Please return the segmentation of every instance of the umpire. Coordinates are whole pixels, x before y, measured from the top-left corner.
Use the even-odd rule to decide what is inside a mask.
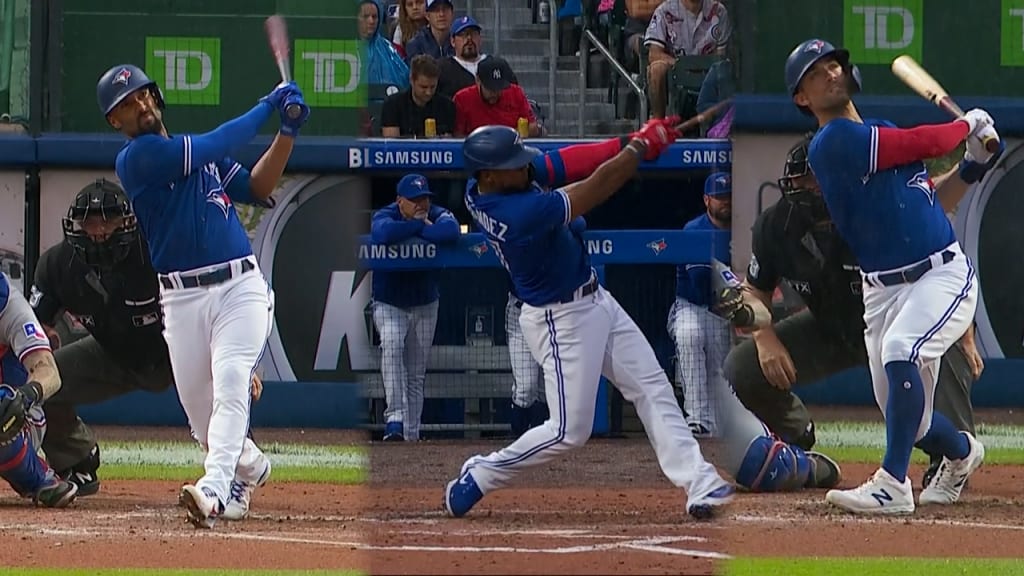
[[[809,384],[852,367],[867,366],[860,273],[856,260],[833,226],[818,185],[806,162],[811,133],[789,150],[783,177],[778,181],[784,197],[757,217],[753,228],[752,255],[743,288],[770,308],[773,292],[784,281],[801,297],[807,308],[767,328],[755,331],[751,338],[734,347],[726,359],[726,376],[743,404],[784,440],[810,451],[815,442],[815,426],[806,407],[791,390],[793,386]],[[975,347],[972,328],[943,358],[934,399],[935,409],[948,417],[960,429],[975,433],[970,391],[983,366]],[[931,464],[923,479],[926,486],[942,461],[942,456],[929,454]]]
[[[74,406],[102,401],[137,390],[162,392],[174,384],[168,353],[162,334],[163,325],[157,278],[124,191],[114,183],[101,178],[79,191],[62,222],[64,241],[43,253],[37,265],[30,303],[52,339],[58,340],[54,326],[65,309],[85,327],[90,335],[55,349],[54,354],[63,383],[62,389],[43,405],[49,427],[42,447],[56,473],[78,485],[80,497],[98,492],[99,448],[94,434],[78,417]]]

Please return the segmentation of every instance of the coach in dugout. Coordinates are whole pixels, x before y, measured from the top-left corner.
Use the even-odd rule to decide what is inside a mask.
[[[773,292],[784,281],[800,296],[807,308],[769,327],[757,331],[730,352],[725,363],[726,376],[743,405],[783,440],[809,451],[815,444],[815,425],[807,409],[791,389],[811,383],[856,366],[867,366],[860,273],[856,260],[832,224],[823,197],[806,159],[813,134],[808,134],[789,151],[783,176],[778,182],[784,196],[758,216],[753,227],[752,254],[744,284],[745,298],[757,298],[770,309]],[[973,327],[943,356],[935,396],[935,409],[949,418],[957,429],[976,433],[970,395],[972,384],[980,375],[984,365],[975,347]],[[926,487],[942,461],[942,457],[929,453],[930,463],[922,484]],[[952,210],[966,191],[965,185],[955,197],[938,197],[946,211]],[[962,170],[960,175],[967,180],[979,176]],[[977,173],[978,167],[966,166]]]

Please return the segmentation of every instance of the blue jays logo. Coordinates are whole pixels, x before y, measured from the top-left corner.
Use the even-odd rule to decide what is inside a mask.
[[[206,202],[216,205],[223,213],[227,220],[229,207],[231,206],[231,200],[221,187],[218,187],[211,190],[207,195]]]
[[[481,257],[488,252],[489,248],[486,242],[482,242],[477,244],[470,247],[470,249],[478,258]]]
[[[927,169],[923,169],[915,174],[907,183],[907,186],[911,188],[916,188],[925,194],[930,204],[934,205],[935,197],[935,191],[931,180],[928,174]]]
[[[122,68],[113,78],[112,84],[122,84],[127,86],[132,75],[131,71],[126,68]]]
[[[649,248],[657,255],[659,254],[667,248],[667,244],[664,239],[659,239],[651,242],[646,245]]]
[[[821,40],[814,40],[807,43],[805,47],[804,52],[813,52],[820,53],[824,47],[825,43]]]

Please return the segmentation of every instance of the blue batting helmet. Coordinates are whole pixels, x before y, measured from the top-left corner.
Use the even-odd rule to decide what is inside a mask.
[[[531,164],[534,157],[541,154],[540,150],[525,145],[517,130],[506,126],[491,125],[477,128],[464,139],[463,146],[463,155],[466,172],[473,174],[481,170],[511,170],[520,169]]]
[[[148,78],[144,71],[136,66],[127,64],[112,67],[101,76],[97,84],[97,99],[100,110],[106,116],[122,101],[130,94],[142,89],[149,89],[152,93],[159,108],[163,109],[165,105],[163,96],[157,83]]]
[[[785,68],[785,82],[790,95],[794,95],[798,90],[800,82],[815,63],[824,58],[830,56],[834,57],[848,74],[852,81],[855,91],[859,91],[861,87],[861,76],[858,68],[850,64],[850,58],[849,51],[835,47],[831,43],[818,39],[811,39],[803,42],[793,49],[786,61]]]

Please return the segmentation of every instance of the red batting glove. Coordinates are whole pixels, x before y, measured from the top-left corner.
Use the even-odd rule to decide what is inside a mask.
[[[656,160],[665,149],[677,140],[679,136],[678,132],[674,129],[674,124],[668,124],[667,121],[672,119],[651,119],[640,130],[632,134],[632,138],[636,138],[642,140],[646,146],[645,160],[650,161]]]

